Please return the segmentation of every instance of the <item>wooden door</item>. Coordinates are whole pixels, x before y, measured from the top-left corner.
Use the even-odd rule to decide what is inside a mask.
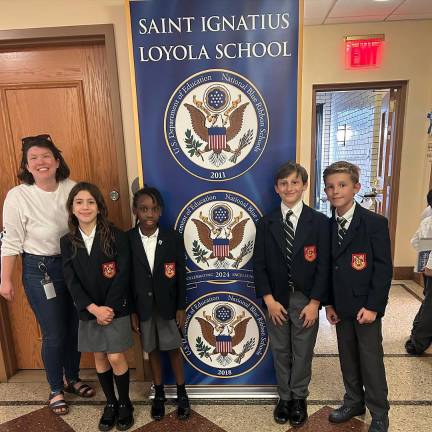
[[[63,155],[71,170],[71,178],[78,181],[85,180],[95,183],[101,188],[108,206],[110,219],[124,229],[130,226],[121,205],[129,201],[129,196],[122,196],[116,201],[110,200],[110,191],[125,191],[125,177],[119,175],[118,148],[114,140],[114,130],[111,100],[104,42],[61,46],[45,46],[4,50],[0,54],[0,170],[0,202],[2,203],[8,190],[18,183],[16,175],[21,155],[21,138],[49,132],[55,144],[62,150]],[[34,369],[43,368],[40,352],[41,339],[38,325],[28,304],[20,282],[20,267],[16,273],[15,282],[18,290],[15,300],[7,306],[16,360],[17,369]],[[81,367],[93,367],[92,355],[85,355]],[[129,356],[133,367],[133,356]]]
[[[376,212],[390,218],[391,202],[392,171],[393,159],[395,152],[395,148],[396,114],[395,116],[397,89],[391,89],[382,99],[379,139],[378,161],[377,166],[376,207]]]

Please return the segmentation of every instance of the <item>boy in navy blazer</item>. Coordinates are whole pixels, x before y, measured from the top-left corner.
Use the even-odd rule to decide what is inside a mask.
[[[318,330],[318,312],[320,305],[327,301],[330,254],[329,218],[302,203],[302,196],[307,187],[308,174],[302,166],[294,162],[287,162],[279,168],[274,180],[274,189],[281,199],[281,205],[276,209],[261,219],[257,225],[256,238],[253,258],[255,283],[257,296],[263,298],[267,311],[267,328],[273,354],[280,399],[274,411],[275,422],[282,424],[290,421],[291,426],[301,426],[307,420],[307,408],[306,401],[311,374],[312,357]]]
[[[332,164],[324,170],[323,175],[327,197],[334,209],[332,220],[332,292],[326,311],[328,321],[336,326],[340,362],[345,389],[343,405],[330,414],[329,420],[334,423],[342,423],[358,415],[365,414],[365,404],[371,412],[372,422],[368,432],[386,432],[389,426],[388,415],[389,405],[387,397],[388,393],[383,356],[381,319],[385,313],[392,276],[391,250],[387,219],[362,207],[354,202],[354,195],[360,191],[359,168],[348,162],[341,161]]]

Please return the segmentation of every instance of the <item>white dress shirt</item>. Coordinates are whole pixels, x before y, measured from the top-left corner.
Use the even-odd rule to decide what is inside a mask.
[[[291,209],[282,202],[281,203],[281,208],[283,219],[284,220],[285,220],[287,212],[290,210],[294,213],[290,216],[290,220],[293,225],[293,229],[294,233],[295,233],[298,223],[303,207],[303,202],[301,199],[299,202],[295,204]]]
[[[415,234],[414,235],[411,240],[411,244],[413,248],[419,251],[420,239],[432,238],[432,216],[428,216],[422,220]]]
[[[335,213],[335,217],[342,217],[347,221],[344,226],[344,229],[347,231],[353,218],[354,212],[355,211],[356,203],[354,202],[351,208],[343,215],[339,215],[336,209]]]
[[[79,228],[81,234],[86,248],[88,253],[88,255],[90,255],[96,231],[96,224],[92,231],[88,236]]]
[[[429,206],[427,206],[423,211],[420,216],[421,220],[422,220],[428,217],[432,216],[432,208]]]
[[[145,252],[150,266],[151,272],[153,273],[155,253],[157,244],[157,240],[159,231],[159,229],[158,229],[150,236],[143,235],[139,227],[139,232],[144,249]]]

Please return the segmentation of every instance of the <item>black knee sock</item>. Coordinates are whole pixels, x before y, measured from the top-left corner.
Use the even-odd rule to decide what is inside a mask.
[[[125,404],[127,405],[131,403],[129,397],[129,385],[130,379],[129,368],[124,374],[120,375],[115,375],[114,373],[114,377],[119,397],[119,403],[121,404]]]
[[[97,373],[97,375],[103,391],[109,404],[117,404],[117,399],[115,394],[113,377],[113,373],[112,369],[109,369],[109,370],[103,373]]]

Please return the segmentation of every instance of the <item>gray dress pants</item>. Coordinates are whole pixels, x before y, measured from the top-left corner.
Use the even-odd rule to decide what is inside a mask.
[[[278,386],[278,391],[280,398],[284,400],[301,399],[306,399],[309,393],[308,388],[311,378],[312,358],[318,330],[319,322],[318,318],[313,327],[307,328],[303,328],[303,320],[298,319],[303,308],[309,303],[310,299],[304,295],[301,291],[294,291],[290,296],[287,321],[281,326],[274,325],[267,311],[266,315],[267,321],[267,328],[274,360],[274,364]]]
[[[385,417],[389,409],[388,397],[388,390],[385,371],[382,342],[382,321],[378,317],[372,324],[359,324],[355,319],[342,319],[336,326],[340,362],[345,390],[344,405],[352,407],[362,407],[366,404],[373,417]]]

